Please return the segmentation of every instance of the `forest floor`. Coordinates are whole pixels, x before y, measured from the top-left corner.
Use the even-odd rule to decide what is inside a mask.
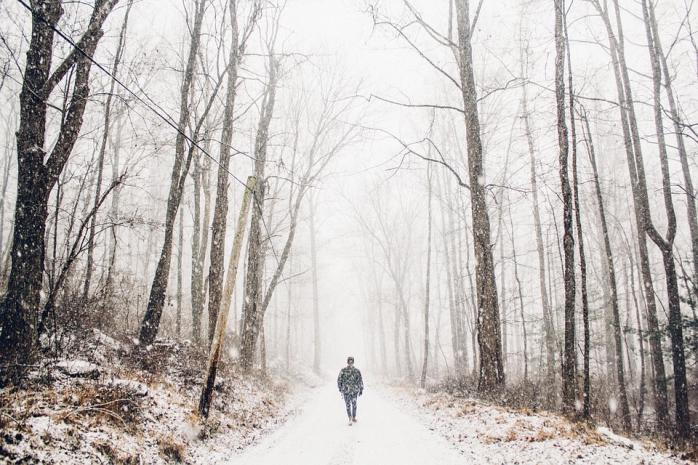
[[[241,376],[228,363],[220,366],[210,417],[204,424],[196,414],[205,357],[190,345],[164,341],[155,342],[147,359],[153,364],[145,370],[128,356],[127,345],[95,330],[79,343],[80,350],[71,350],[72,358],[53,361],[31,374],[28,384],[21,389],[9,388],[0,390],[0,463],[21,464],[158,464],[181,463],[199,464],[223,461],[236,451],[242,449],[282,423],[290,412],[284,401],[288,396],[288,383],[276,383],[260,376]]]
[[[333,384],[322,384],[311,375],[303,379],[284,380],[240,375],[230,363],[222,364],[209,420],[202,423],[195,413],[205,356],[190,345],[163,341],[152,346],[147,369],[128,355],[127,345],[94,330],[76,343],[70,360],[56,360],[33,373],[28,385],[21,389],[0,389],[0,463],[91,464],[149,464],[314,465],[444,465],[467,464],[644,464],[673,465],[693,463],[651,443],[621,437],[607,429],[569,422],[557,415],[502,408],[471,399],[407,388],[369,385],[359,401],[358,422],[350,427],[344,413],[344,402]]]
[[[461,454],[461,463],[500,464],[649,464],[663,465],[692,464],[696,457],[695,452],[672,452],[650,441],[631,439],[617,434],[605,427],[570,421],[556,414],[500,407],[470,398],[457,397],[443,392],[431,393],[420,390],[398,389],[397,396],[399,403],[417,406],[416,415],[429,430],[436,432]]]

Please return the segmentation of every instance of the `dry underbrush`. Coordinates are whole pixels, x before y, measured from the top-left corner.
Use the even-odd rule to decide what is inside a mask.
[[[71,406],[53,415],[58,419],[67,423],[75,422],[78,418],[82,421],[94,425],[106,423],[117,424],[127,431],[136,433],[138,422],[141,416],[142,398],[133,391],[125,386],[115,385],[100,385],[91,383],[86,385],[72,385],[63,396],[62,404]]]
[[[170,434],[160,437],[158,441],[159,450],[161,454],[166,460],[180,463],[184,461],[186,456],[186,447],[184,443]]]
[[[0,389],[0,463],[111,463],[128,465],[138,463],[203,463],[210,448],[228,448],[219,455],[228,457],[235,448],[246,445],[283,415],[281,399],[285,396],[285,387],[275,385],[260,375],[240,376],[231,360],[225,360],[220,369],[210,419],[202,422],[195,410],[199,396],[205,355],[191,344],[159,341],[138,357],[134,357],[119,343],[109,340],[115,347],[100,347],[97,351],[87,342],[88,353],[72,354],[75,358],[98,364],[100,373],[96,380],[70,376],[50,367],[42,367],[41,372],[20,388]],[[225,434],[229,441],[218,441],[218,434]]]
[[[460,397],[444,392],[436,392],[429,393],[420,400],[421,405],[433,411],[438,411],[443,415],[449,416],[470,423],[478,423],[484,425],[476,433],[479,440],[486,444],[517,441],[532,442],[540,442],[558,439],[565,439],[576,440],[586,445],[602,445],[607,443],[606,439],[597,432],[594,425],[584,422],[571,422],[559,416],[543,412],[536,413],[527,408],[514,408],[498,405],[472,398]]]

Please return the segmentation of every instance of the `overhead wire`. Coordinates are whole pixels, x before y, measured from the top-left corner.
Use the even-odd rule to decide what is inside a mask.
[[[111,79],[162,120],[202,153],[210,159],[247,190],[251,192],[254,203],[259,212],[259,217],[263,225],[269,241],[270,247],[276,260],[278,266],[280,266],[280,260],[274,246],[270,230],[264,219],[263,209],[258,198],[254,194],[254,190],[249,189],[246,183],[239,178],[228,169],[223,167],[211,154],[190,137],[175,124],[173,118],[144,91],[141,91],[153,105],[141,97],[91,56],[84,51],[73,39],[50,22],[23,0],[17,0],[21,5],[47,25],[58,35]],[[246,155],[246,153],[231,146],[230,147],[235,153]]]

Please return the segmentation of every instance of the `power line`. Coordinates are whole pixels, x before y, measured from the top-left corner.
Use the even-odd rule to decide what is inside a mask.
[[[254,194],[254,191],[249,189],[247,184],[226,168],[223,168],[219,162],[193,139],[191,138],[174,123],[172,117],[149,96],[146,91],[140,90],[157,109],[141,97],[115,76],[107,69],[86,52],[66,34],[46,19],[39,13],[35,11],[23,0],[17,0],[22,6],[52,29],[57,34],[105,74],[161,119],[201,152],[227,173],[247,190],[250,190],[254,202],[259,212],[259,217],[269,238],[269,243],[278,266],[280,266],[280,260],[277,254],[271,239],[271,233],[264,219],[263,210],[262,206]],[[231,146],[229,146],[237,154],[247,154]]]

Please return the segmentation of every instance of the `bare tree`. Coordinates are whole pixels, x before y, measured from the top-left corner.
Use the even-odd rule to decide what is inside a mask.
[[[420,383],[421,388],[426,388],[426,382],[429,354],[429,316],[430,302],[431,268],[432,240],[432,191],[431,172],[428,166],[427,171],[428,193],[428,209],[427,226],[428,230],[427,237],[427,263],[425,289],[424,318],[424,349],[423,362]]]
[[[97,178],[95,186],[95,193],[94,200],[95,204],[100,200],[101,196],[102,184],[105,156],[108,139],[110,134],[112,113],[112,102],[115,93],[116,81],[112,78],[110,85],[105,104],[103,125],[104,125],[97,163]],[[87,302],[89,294],[92,277],[95,241],[97,215],[95,214],[91,219],[89,231],[86,270],[83,292],[83,302]],[[133,4],[133,0],[129,0],[126,9],[123,21],[119,35],[118,43],[111,70],[111,75],[116,78],[118,75],[119,68],[124,52],[126,41],[129,16]]]
[[[572,191],[569,180],[568,163],[569,142],[568,137],[568,131],[565,114],[565,87],[564,74],[566,51],[564,32],[564,19],[565,11],[564,0],[553,0],[555,13],[555,46],[556,50],[555,73],[555,89],[557,113],[557,130],[559,149],[559,169],[563,206],[563,231],[565,303],[564,307],[565,337],[562,370],[562,392],[563,410],[570,414],[574,413],[575,405],[576,384],[575,377],[576,356],[575,339],[575,299],[576,287],[574,267],[574,244],[572,215],[573,209]]]
[[[274,57],[273,48],[269,48],[268,77],[257,130],[255,142],[254,161],[255,177],[260,180],[257,184],[253,193],[253,210],[251,216],[250,230],[248,242],[248,253],[247,274],[245,288],[245,304],[240,355],[243,369],[250,370],[254,361],[257,341],[257,337],[261,328],[261,309],[263,294],[263,269],[265,254],[263,243],[263,236],[264,214],[263,207],[265,199],[265,174],[269,136],[269,128],[274,110],[278,81],[279,65],[278,58]]]
[[[216,196],[211,235],[210,260],[208,280],[209,291],[208,314],[208,335],[209,345],[212,340],[218,313],[221,303],[222,286],[224,267],[225,234],[227,221],[229,165],[231,155],[235,102],[239,68],[247,42],[261,13],[260,3],[256,0],[252,4],[247,26],[243,31],[241,38],[238,23],[238,0],[234,0],[229,3],[229,10],[232,41],[230,45],[228,61],[227,89],[219,154],[216,190]],[[264,184],[260,178],[259,183]]]
[[[502,361],[501,339],[497,290],[494,273],[494,266],[490,242],[490,223],[487,207],[484,181],[482,145],[473,64],[471,38],[471,22],[469,8],[469,0],[455,0],[458,35],[458,57],[461,87],[464,109],[473,227],[474,246],[476,261],[476,282],[478,302],[478,340],[480,351],[480,372],[478,389],[482,394],[498,390],[504,385],[505,377]]]
[[[207,157],[196,157],[194,169],[192,173],[193,181],[193,208],[194,212],[193,219],[193,230],[191,244],[192,249],[191,290],[192,338],[197,344],[201,342],[201,319],[203,311],[205,295],[204,290],[204,265],[209,241],[208,226],[210,222],[211,204],[210,171],[211,160]],[[201,204],[202,190],[203,192],[203,218],[201,212]],[[205,142],[205,149],[208,150],[209,144]]]
[[[283,274],[293,246],[299,219],[299,213],[304,200],[309,191],[320,178],[330,162],[359,135],[358,125],[346,122],[344,118],[351,117],[352,101],[343,97],[346,83],[337,72],[324,81],[321,75],[319,86],[320,109],[317,115],[309,118],[309,147],[303,151],[298,147],[300,124],[300,114],[295,114],[293,151],[291,170],[301,175],[291,180],[289,198],[288,230],[280,254],[273,253],[276,264],[265,290],[261,289],[261,278],[257,304],[254,308],[251,304],[245,306],[243,329],[241,336],[241,361],[244,368],[249,371],[254,365],[257,343],[263,326],[265,314],[277,286]],[[264,132],[258,132],[259,139],[256,144],[268,143],[267,139],[268,124],[265,128],[260,125]],[[249,265],[252,243],[248,246],[248,281],[251,277]],[[248,302],[252,302],[250,288],[246,285]],[[270,46],[270,60],[279,60],[274,55]],[[297,104],[309,106],[307,99]],[[262,221],[261,210],[258,221]],[[251,230],[250,239],[254,235]],[[254,158],[259,160],[259,155]]]
[[[51,72],[54,47],[54,35],[59,20],[64,12],[62,1],[35,0],[32,4],[32,34],[27,54],[20,98],[20,119],[17,135],[18,182],[12,248],[12,262],[7,289],[0,306],[3,323],[0,332],[0,364],[3,368],[0,377],[0,385],[19,378],[35,355],[36,332],[45,255],[45,236],[49,196],[70,156],[81,129],[89,94],[89,79],[93,56],[103,33],[102,27],[118,0],[96,0],[84,32],[66,58]],[[54,143],[47,143],[47,125],[48,101],[52,93],[69,72],[73,73],[72,94]]]
[[[638,244],[641,275],[648,317],[648,327],[654,374],[654,383],[655,409],[658,422],[665,430],[668,426],[668,404],[665,369],[663,359],[654,288],[650,266],[646,232],[649,227],[648,207],[646,184],[640,181],[638,161],[641,157],[640,138],[638,130],[628,69],[625,58],[623,33],[619,5],[614,1],[618,33],[617,37],[611,23],[610,14],[605,2],[603,6],[598,0],[589,0],[599,14],[606,28],[618,97],[622,131],[633,197],[635,220],[638,231]]]
[[[556,352],[552,309],[548,292],[545,259],[545,249],[542,230],[538,191],[538,184],[533,134],[532,134],[528,102],[527,83],[523,83],[522,88],[522,116],[530,161],[530,179],[533,207],[533,214],[538,262],[539,286],[543,311],[543,328],[546,351],[546,383],[549,389],[554,393],[556,367],[555,356]],[[524,62],[524,57],[528,52],[523,47],[520,52],[521,60],[522,75],[527,76],[526,66]]]
[[[571,128],[572,158],[573,188],[573,204],[577,235],[577,241],[579,257],[583,330],[584,345],[583,354],[583,404],[582,413],[584,418],[590,418],[590,334],[587,268],[582,220],[581,207],[579,196],[578,147],[575,107],[576,103],[573,79],[572,64],[569,35],[566,15],[563,22],[568,72],[569,115]],[[628,413],[627,408],[627,397],[625,393],[625,383],[623,382],[621,389],[621,401],[625,408],[624,413]]]
[[[311,263],[313,303],[313,336],[314,340],[313,349],[313,368],[316,373],[320,375],[321,365],[321,356],[322,346],[321,342],[320,313],[318,287],[318,271],[317,248],[317,231],[315,221],[315,204],[313,196],[309,196],[309,217],[310,243]]]
[[[593,175],[598,211],[601,224],[604,247],[603,252],[607,264],[609,284],[611,293],[610,300],[613,322],[613,331],[615,346],[615,358],[617,382],[619,392],[622,419],[625,430],[630,430],[630,418],[626,388],[623,360],[620,319],[617,282],[612,248],[603,197],[601,189],[594,147],[588,120],[584,113],[583,119],[586,131],[585,138]],[[585,377],[585,390],[587,382]]]
[[[146,347],[154,341],[158,331],[167,289],[173,244],[174,227],[191,161],[191,158],[185,160],[185,132],[189,123],[191,100],[197,56],[201,40],[203,21],[207,0],[195,0],[195,11],[194,20],[184,74],[180,88],[179,116],[175,146],[175,159],[172,170],[170,187],[167,204],[165,223],[165,237],[151,287],[148,303],[141,327],[139,339],[139,344]]]
[[[665,236],[660,235],[653,224],[648,204],[644,212],[647,217],[646,230],[648,235],[661,251],[662,255],[666,278],[668,307],[669,333],[672,349],[672,357],[674,372],[675,418],[678,436],[682,438],[688,438],[691,430],[683,333],[683,328],[677,275],[673,252],[677,229],[677,223],[672,194],[672,188],[666,140],[663,124],[663,111],[661,99],[662,78],[661,65],[659,57],[662,53],[656,33],[656,23],[654,15],[650,13],[647,0],[642,0],[642,6],[652,72],[654,117],[662,179],[662,190],[667,219],[667,231]],[[645,185],[643,161],[638,145],[636,151],[638,180]]]

